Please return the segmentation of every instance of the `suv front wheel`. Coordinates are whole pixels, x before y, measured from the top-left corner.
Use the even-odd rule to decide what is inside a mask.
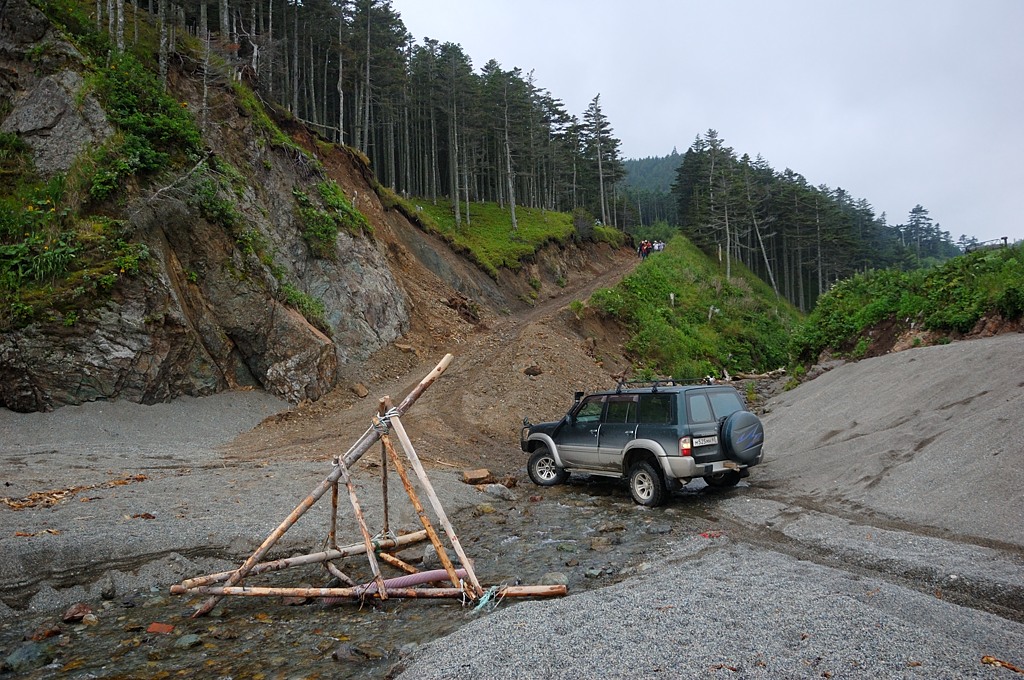
[[[528,473],[532,481],[539,486],[552,486],[565,483],[569,477],[569,473],[558,466],[553,456],[545,445],[533,452],[528,464]]]
[[[631,466],[629,474],[629,486],[631,494],[635,502],[646,507],[657,507],[666,501],[668,492],[658,471],[648,461],[642,461]]]

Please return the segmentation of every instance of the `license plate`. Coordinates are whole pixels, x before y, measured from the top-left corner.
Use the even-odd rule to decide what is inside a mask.
[[[701,437],[694,438],[692,443],[694,447],[697,447],[718,444],[718,436]]]

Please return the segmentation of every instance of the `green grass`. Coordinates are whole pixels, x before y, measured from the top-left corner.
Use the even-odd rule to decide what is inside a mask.
[[[1010,320],[1019,319],[1024,315],[1024,247],[1019,246],[991,251],[980,251],[955,258],[931,269],[906,272],[895,270],[870,271],[838,283],[818,300],[816,307],[793,339],[792,352],[802,361],[811,361],[827,348],[840,352],[851,352],[854,357],[865,352],[861,336],[873,326],[887,320],[939,332],[967,333],[984,315],[997,313]]]
[[[521,268],[523,261],[549,242],[565,243],[573,236],[573,229],[570,214],[520,207],[516,207],[517,231],[512,231],[510,210],[495,203],[470,203],[470,223],[466,224],[464,214],[461,228],[456,227],[454,213],[449,201],[440,199],[436,205],[425,199],[406,200],[395,198],[397,202],[404,203],[401,211],[426,230],[435,232],[452,244],[455,249],[464,253],[492,277],[497,277],[498,269],[505,268],[516,271]]]
[[[597,290],[590,301],[596,309],[621,321],[630,331],[632,336],[627,346],[639,363],[638,369],[679,379],[694,379],[709,374],[720,376],[725,369],[731,373],[771,370],[788,364],[787,344],[790,330],[798,323],[798,313],[789,305],[776,297],[770,288],[743,267],[734,267],[735,275],[727,282],[720,268],[684,237],[678,236],[668,243],[665,250],[648,258],[615,288]]]

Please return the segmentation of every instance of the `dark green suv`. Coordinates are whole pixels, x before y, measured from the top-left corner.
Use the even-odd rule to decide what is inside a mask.
[[[531,454],[527,469],[533,482],[544,487],[564,483],[572,472],[627,479],[632,497],[637,503],[652,507],[662,504],[669,494],[699,476],[711,487],[731,487],[749,474],[748,468],[762,462],[764,430],[758,417],[746,409],[742,398],[735,388],[721,384],[678,384],[672,380],[643,383],[622,383],[614,390],[589,394],[577,393],[574,405],[560,421],[532,424],[525,418],[520,438],[522,451]]]

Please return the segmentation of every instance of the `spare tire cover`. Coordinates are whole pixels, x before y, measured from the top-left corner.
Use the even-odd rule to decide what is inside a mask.
[[[754,463],[758,458],[762,450],[764,438],[764,429],[762,423],[756,415],[748,411],[736,411],[725,419],[722,428],[722,439],[726,455],[731,459],[737,462],[748,465]]]

